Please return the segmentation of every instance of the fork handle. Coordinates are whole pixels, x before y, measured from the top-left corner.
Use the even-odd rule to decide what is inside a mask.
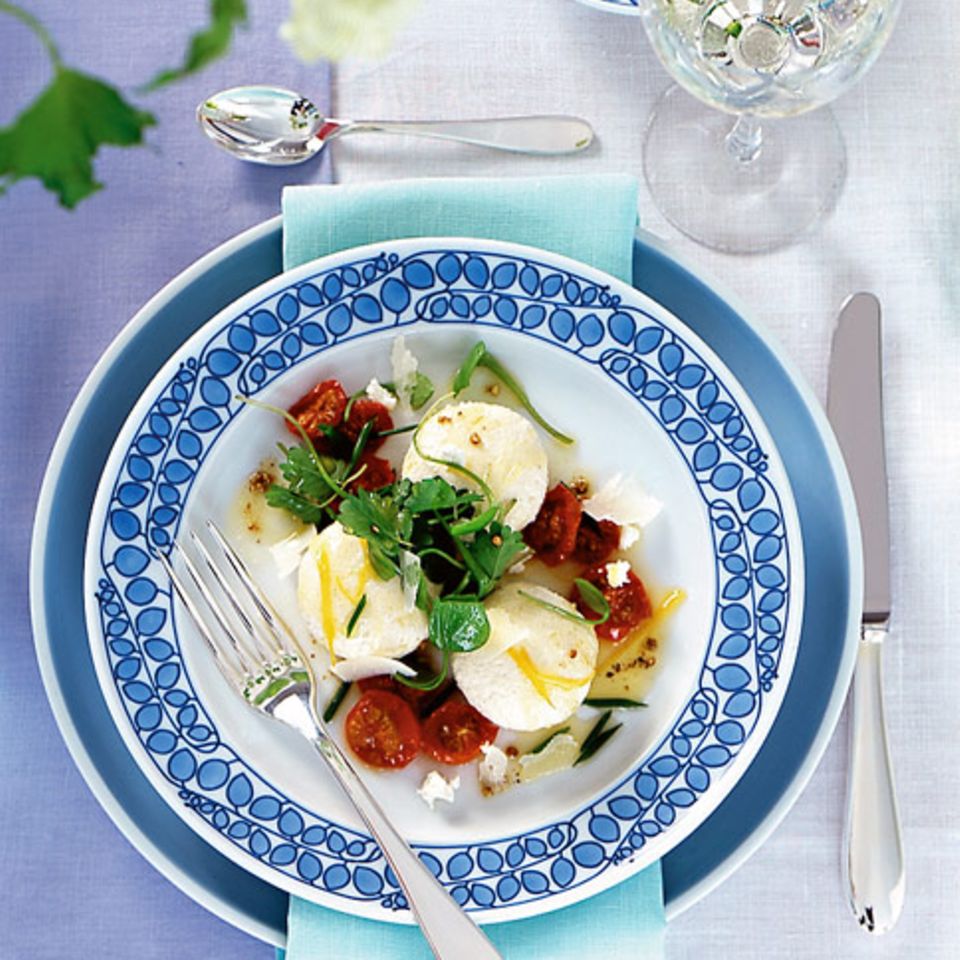
[[[480,929],[451,897],[397,831],[352,765],[332,740],[321,736],[313,739],[314,746],[325,760],[379,845],[387,861],[392,868],[434,956],[439,960],[502,960],[500,955]]]

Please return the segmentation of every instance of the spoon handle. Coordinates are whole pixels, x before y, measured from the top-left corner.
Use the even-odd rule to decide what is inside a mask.
[[[397,122],[361,121],[344,123],[336,132],[337,137],[356,132],[368,132],[398,134],[461,142],[516,153],[551,155],[579,152],[589,146],[594,137],[593,128],[585,121],[575,117],[555,115],[511,117],[461,121]]]

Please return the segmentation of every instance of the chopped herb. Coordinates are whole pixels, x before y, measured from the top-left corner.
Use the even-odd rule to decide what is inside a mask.
[[[628,698],[588,698],[583,701],[583,705],[599,709],[625,709],[644,708],[648,706],[645,702],[633,700]]]
[[[404,426],[395,427],[389,430],[379,431],[376,433],[376,437],[383,438],[399,434],[410,432],[416,429],[418,424],[414,423],[403,425]]]
[[[517,379],[491,354],[487,350],[484,343],[480,340],[472,349],[456,373],[452,383],[454,395],[460,394],[469,384],[473,374],[478,366],[483,366],[496,376],[510,391],[526,411],[542,428],[559,442],[569,445],[574,443],[574,439],[564,434],[551,425],[534,407],[527,394]]]
[[[592,758],[605,744],[622,726],[622,724],[616,724],[597,736],[588,749],[582,745],[579,755],[573,764],[573,767]]]
[[[571,728],[569,726],[565,726],[552,732],[529,751],[530,756],[531,755],[539,754],[558,736],[569,732]]]
[[[610,739],[623,724],[618,724],[608,729],[606,725],[611,718],[612,712],[608,708],[598,719],[585,738],[580,747],[580,751],[573,765],[575,766],[589,759]]]
[[[324,709],[322,716],[323,722],[328,723],[332,721],[348,692],[352,683],[345,681],[341,681],[336,690]]]
[[[367,595],[365,592],[359,600],[350,617],[346,626],[345,634],[348,639],[351,635],[367,603]]]
[[[601,616],[597,619],[590,619],[577,612],[571,611],[549,601],[522,590],[518,591],[519,595],[554,613],[571,621],[595,627],[606,622],[610,615],[610,607],[602,593],[596,586],[581,578],[575,578],[575,583],[588,606]]]

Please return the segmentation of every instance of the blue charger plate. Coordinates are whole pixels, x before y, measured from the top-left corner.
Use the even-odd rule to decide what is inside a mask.
[[[134,763],[110,717],[98,685],[88,645],[76,636],[83,619],[83,561],[86,521],[108,452],[131,406],[168,356],[206,320],[245,292],[281,271],[280,222],[277,218],[238,236],[195,263],[149,302],[115,340],[89,378],[69,414],[53,452],[38,505],[32,554],[31,597],[37,654],[49,698],[67,745],[95,795],[126,836],[162,873],[211,911],[264,940],[281,943],[285,935],[287,895],[241,869],[200,839],[163,801]],[[668,915],[676,915],[726,878],[762,843],[796,799],[823,753],[840,712],[853,665],[862,571],[853,498],[836,445],[814,397],[778,351],[727,302],[645,234],[634,243],[634,285],[679,317],[715,350],[748,391],[774,437],[791,479],[802,528],[806,562],[806,610],[798,657],[784,704],[763,748],[731,794],[704,824],[663,859],[664,889]]]

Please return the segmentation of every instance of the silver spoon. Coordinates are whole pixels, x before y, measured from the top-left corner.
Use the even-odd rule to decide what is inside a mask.
[[[214,95],[197,106],[197,118],[203,131],[219,146],[242,160],[267,165],[295,165],[316,157],[332,140],[357,132],[393,133],[462,142],[511,152],[547,155],[579,152],[589,146],[594,136],[591,126],[582,119],[566,116],[525,116],[462,121],[394,122],[336,120],[323,117],[312,102],[291,91],[278,88],[252,86],[233,88]]]

